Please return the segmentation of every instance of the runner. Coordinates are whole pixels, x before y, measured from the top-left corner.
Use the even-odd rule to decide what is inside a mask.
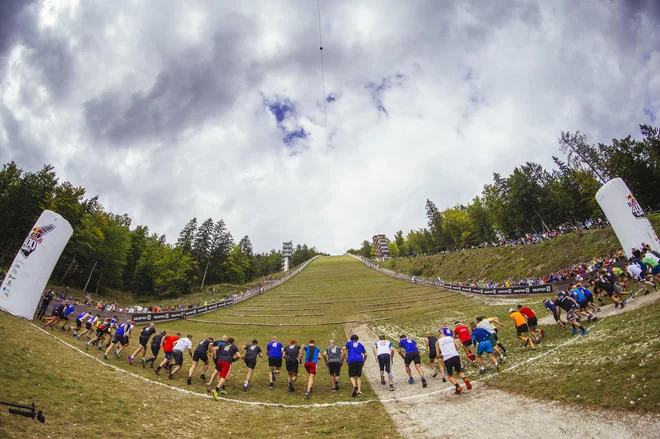
[[[373,351],[375,359],[378,363],[380,372],[380,381],[382,385],[386,385],[384,374],[387,372],[390,391],[394,391],[393,380],[393,375],[391,371],[395,350],[393,344],[386,339],[385,335],[379,335],[379,341],[374,344]]]
[[[105,336],[110,330],[110,318],[106,317],[102,322],[100,322],[96,328],[96,334],[94,338],[90,339],[90,341],[85,343],[86,350],[88,350],[90,344],[96,346],[100,349],[102,345],[102,341]]]
[[[119,325],[111,342],[104,354],[103,358],[107,360],[108,358],[108,354],[118,343],[122,348],[128,344],[131,331],[133,327],[132,322],[128,321]],[[119,355],[119,350],[115,354],[116,358],[120,358]]]
[[[471,352],[470,347],[472,344],[472,340],[469,329],[466,325],[462,325],[460,321],[455,321],[454,337],[459,339],[468,358],[470,359],[472,366],[476,366],[476,360],[474,354]]]
[[[64,311],[66,306],[63,302],[59,304],[55,305],[50,318],[49,318],[44,321],[43,328],[44,330],[51,326],[51,330],[54,330],[54,325],[58,324],[64,317]]]
[[[332,387],[332,391],[335,392],[339,390],[339,381],[342,363],[345,359],[341,348],[335,345],[335,340],[330,340],[330,346],[326,347],[324,351],[323,356],[326,365],[327,365]]]
[[[299,364],[301,360],[301,355],[300,353],[301,347],[296,344],[296,339],[291,339],[288,347],[284,348],[284,357],[285,361],[286,369],[288,373],[288,392],[295,392],[294,384],[297,379]]]
[[[588,321],[597,320],[597,317],[591,312],[589,304],[587,298],[577,284],[572,286],[570,295],[578,305],[578,307],[575,311],[577,314],[587,316]]]
[[[399,353],[404,360],[405,369],[409,377],[409,383],[414,384],[414,379],[411,371],[410,364],[414,363],[416,370],[420,376],[423,388],[427,387],[427,383],[424,376],[424,372],[420,365],[421,361],[418,349],[415,340],[405,335],[400,335],[399,349]]]
[[[95,315],[95,316],[90,314],[90,316],[85,323],[85,329],[81,332],[76,335],[77,340],[78,339],[79,341],[84,334],[86,336],[89,341],[92,338],[88,335],[93,330],[94,330],[97,325],[97,321],[98,323],[100,319],[100,314]]]
[[[509,315],[514,322],[516,328],[517,337],[523,341],[523,347],[531,346],[531,350],[535,350],[534,344],[529,335],[529,329],[526,318],[524,315],[517,311],[513,308],[509,308]]]
[[[151,322],[150,324],[144,327],[141,331],[139,335],[139,346],[133,354],[128,357],[129,364],[133,366],[133,361],[136,355],[142,352],[142,363],[145,364],[145,357],[147,349],[147,345],[152,335],[156,333],[155,323]]]
[[[75,321],[76,325],[76,328],[73,335],[78,339],[79,339],[78,335],[78,331],[82,330],[82,325],[86,320],[92,316],[92,315],[86,312],[83,312],[77,316]],[[70,332],[73,328],[73,326],[69,326],[66,332]]]
[[[283,354],[283,345],[277,339],[274,335],[271,342],[267,346],[266,352],[268,357],[269,371],[269,389],[273,389],[277,374],[281,373],[282,360]]]
[[[244,345],[243,350],[245,351],[244,356],[244,361],[248,369],[243,387],[244,391],[249,390],[249,385],[255,368],[257,363],[257,358],[263,357],[261,348],[258,346],[258,342],[255,338],[250,345]]]
[[[447,381],[444,367],[444,363],[441,357],[437,352],[437,343],[438,337],[432,336],[430,332],[426,332],[425,339],[425,344],[429,357],[430,365],[433,372],[432,377],[437,377],[439,369],[442,374],[442,378],[443,382]]]
[[[561,312],[560,310],[552,299],[544,299],[543,303],[545,308],[548,312],[551,312],[555,320],[562,328],[566,328],[566,327],[565,323],[561,320]]]
[[[484,329],[489,332],[491,344],[493,349],[499,356],[500,362],[504,362],[506,359],[504,355],[507,351],[504,347],[499,341],[499,338],[497,332],[498,329],[503,329],[504,325],[500,323],[497,317],[487,318],[483,316],[476,317],[477,323],[477,327]]]
[[[321,352],[319,348],[315,346],[315,341],[312,339],[310,339],[307,346],[303,345],[302,347],[304,354],[304,360],[303,364],[305,369],[308,373],[308,381],[306,393],[305,395],[306,399],[310,399],[315,376],[316,374],[318,361],[321,356]]]
[[[75,310],[75,306],[71,303],[64,309],[63,316],[63,321],[68,322],[69,320],[68,316],[74,312]],[[61,331],[65,331],[66,323],[61,327]]]
[[[463,372],[459,351],[461,345],[459,343],[453,336],[451,328],[441,328],[439,332],[440,337],[437,341],[437,350],[441,353],[447,373],[450,382],[454,385],[456,389],[455,393],[459,395],[462,391],[462,387],[457,382],[455,375],[462,379],[468,391],[472,389],[472,385]]]
[[[540,339],[545,337],[545,332],[542,328],[540,331],[540,337],[536,330],[538,324],[538,320],[534,310],[529,307],[523,307],[520,303],[517,306],[519,312],[526,318],[530,334],[535,338],[537,343],[540,343]]]
[[[218,380],[216,387],[212,392],[213,398],[217,401],[219,393],[220,394],[226,395],[225,382],[229,375],[231,368],[231,363],[241,358],[238,347],[234,345],[234,339],[229,337],[226,344],[222,347],[214,346],[215,354],[215,358]],[[212,386],[212,381],[207,384],[207,389]]]
[[[162,340],[166,335],[166,331],[162,330],[160,334],[153,337],[151,344],[151,348],[152,356],[148,358],[145,362],[142,363],[144,369],[146,367],[146,363],[150,363],[150,368],[153,368],[154,363],[160,351]]]
[[[208,337],[200,342],[193,353],[192,358],[192,363],[187,379],[187,384],[190,385],[192,384],[192,376],[200,360],[204,363],[204,367],[201,376],[200,374],[200,379],[206,381],[205,374],[208,368],[208,355],[211,353],[214,341],[212,337]]]
[[[179,371],[182,367],[183,363],[183,353],[187,350],[191,358],[193,357],[192,348],[192,335],[188,334],[185,338],[181,338],[177,340],[172,349],[172,355],[175,363],[174,367],[169,374],[168,378],[173,380],[175,373]]]
[[[567,313],[566,319],[573,326],[572,335],[576,335],[579,328],[581,331],[581,335],[585,335],[586,331],[580,324],[577,319],[577,316],[575,310],[578,309],[578,305],[574,299],[570,295],[564,291],[560,291],[557,296],[555,301],[560,308],[564,309]]]
[[[473,345],[477,345],[477,360],[480,366],[480,374],[486,374],[485,366],[481,355],[485,352],[494,364],[498,373],[502,371],[501,364],[498,362],[493,354],[494,349],[492,345],[490,332],[483,328],[478,327],[473,321],[471,324]]]
[[[158,375],[161,369],[164,367],[170,366],[170,363],[173,356],[172,352],[174,345],[181,337],[181,333],[177,331],[177,334],[173,336],[166,336],[162,338],[160,346],[163,350],[165,358],[155,370],[155,373]]]
[[[348,371],[350,380],[353,386],[352,397],[362,397],[361,386],[361,378],[363,366],[367,358],[366,348],[359,342],[359,338],[357,335],[353,334],[342,349],[342,355],[346,359],[348,366]]]

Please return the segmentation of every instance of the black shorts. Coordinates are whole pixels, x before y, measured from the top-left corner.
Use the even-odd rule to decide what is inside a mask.
[[[419,364],[421,363],[421,359],[418,351],[414,352],[410,352],[405,354],[404,361],[405,365],[409,365],[414,362],[414,364]]]
[[[588,305],[589,302],[588,301],[585,297],[583,300],[579,302],[579,305],[580,309],[585,309]]]
[[[439,357],[437,355],[436,352],[429,352],[429,360],[432,362],[437,358]]]
[[[271,367],[281,368],[282,364],[282,358],[280,357],[268,357],[268,365]]]
[[[359,361],[357,362],[352,362],[348,363],[348,371],[349,377],[361,377],[364,363]]]
[[[332,375],[339,376],[340,374],[342,363],[340,362],[333,362],[327,364],[329,374]]]
[[[89,330],[92,328],[92,324],[89,322],[87,322],[86,325],[86,329]]]
[[[177,350],[173,350],[172,354],[174,359],[175,364],[181,366],[183,363],[183,351]]]
[[[299,365],[299,361],[296,359],[287,359],[286,362],[286,368],[287,372],[298,374]]]
[[[146,350],[147,345],[149,341],[149,340],[148,336],[147,338],[140,338],[139,341],[139,345],[143,347]]]
[[[472,345],[472,341],[470,340],[469,340],[462,342],[462,344],[463,346],[468,348]]]
[[[526,323],[516,327],[517,335],[521,335],[521,334],[529,332],[528,324]]]
[[[539,324],[538,323],[537,317],[532,317],[528,319],[528,326],[531,327],[535,327]]]
[[[201,352],[196,350],[193,353],[193,362],[202,361],[205,363],[209,362],[208,361],[208,355],[206,351]]]
[[[122,335],[117,335],[115,334],[113,338],[111,343],[120,343],[123,347],[123,345],[127,345],[128,343],[127,337]]]
[[[105,329],[97,329],[96,331],[96,335],[99,339],[100,338],[104,335]]]
[[[248,369],[255,369],[256,367],[257,362],[256,358],[252,359],[244,358],[244,361]]]
[[[160,345],[153,345],[152,343],[151,347],[152,355],[155,357],[157,357],[159,353],[160,349]]]
[[[444,364],[446,369],[447,375],[452,375],[455,371],[457,374],[461,372],[461,365],[460,356],[454,356],[444,361]]]
[[[391,364],[392,360],[390,354],[381,354],[377,357],[379,365],[379,368],[381,371],[385,370],[388,374],[391,373]]]
[[[76,326],[79,330],[82,326],[82,321],[78,319],[76,319]]]

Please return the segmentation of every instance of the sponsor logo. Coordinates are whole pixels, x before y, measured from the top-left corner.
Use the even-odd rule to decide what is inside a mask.
[[[627,197],[627,203],[630,208],[633,215],[638,218],[646,216],[645,215],[643,209],[633,195],[630,193]]]
[[[43,226],[38,226],[34,227],[28,236],[20,249],[20,252],[26,260],[37,248],[39,244],[41,244],[45,235],[55,229],[55,225],[50,224]]]

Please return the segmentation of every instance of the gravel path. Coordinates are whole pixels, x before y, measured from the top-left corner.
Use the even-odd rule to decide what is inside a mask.
[[[369,356],[363,372],[395,423],[401,435],[407,438],[476,438],[480,437],[499,438],[597,438],[601,439],[660,438],[660,415],[644,415],[622,411],[596,410],[586,407],[539,400],[515,395],[491,388],[477,381],[479,376],[475,369],[466,370],[474,380],[471,392],[464,389],[462,394],[455,396],[453,385],[442,382],[441,376],[432,379],[430,369],[425,369],[428,385],[424,390],[414,368],[415,384],[408,384],[403,361],[398,355],[394,360],[393,368],[395,391],[390,393],[388,386],[380,385],[380,375],[371,348],[377,337],[367,325],[346,325],[345,329],[348,337],[352,333],[357,334],[367,349]]]

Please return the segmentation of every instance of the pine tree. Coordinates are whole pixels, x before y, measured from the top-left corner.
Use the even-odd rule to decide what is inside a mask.
[[[185,225],[183,229],[180,233],[177,242],[176,246],[182,248],[184,251],[191,252],[192,250],[194,239],[197,228],[197,218],[195,217]]]

